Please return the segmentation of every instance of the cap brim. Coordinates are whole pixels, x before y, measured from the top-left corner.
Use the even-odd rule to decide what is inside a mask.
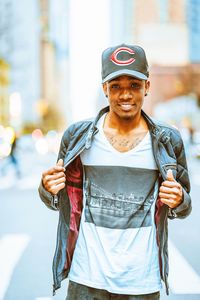
[[[126,75],[139,79],[143,80],[147,80],[148,78],[147,76],[142,73],[141,73],[137,71],[126,69],[121,69],[123,70],[119,70],[108,75],[107,77],[102,80],[102,83],[104,83],[118,77],[122,75]]]

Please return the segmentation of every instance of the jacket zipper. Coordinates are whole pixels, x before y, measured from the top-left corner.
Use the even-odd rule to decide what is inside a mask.
[[[162,266],[161,266],[164,279],[165,286],[166,288],[166,292],[168,296],[169,293],[169,287],[166,274],[166,265],[165,258],[163,256],[163,246],[162,249],[160,247],[160,255]],[[154,157],[160,172],[163,179],[165,180],[166,178],[165,172],[163,170],[160,166],[159,159],[157,158],[161,156],[160,155],[158,149],[155,149],[158,151],[154,151],[154,149],[155,148],[153,145],[153,152],[155,152],[158,154],[156,155],[155,153]],[[158,148],[158,143],[163,135],[164,133],[164,131],[162,131],[159,136],[157,141],[156,142],[156,148]],[[164,227],[165,225],[166,219],[164,222]],[[154,144],[155,146],[155,142],[153,142]],[[161,247],[161,246],[162,245],[158,246]]]
[[[53,280],[54,280],[53,287],[53,297],[56,293],[56,291],[58,284],[57,277],[55,273],[56,268],[57,269],[54,265],[55,263],[57,262],[53,261]],[[57,256],[58,250],[58,239],[57,237],[56,248],[54,256],[54,260]],[[61,224],[60,218],[59,216],[59,222],[57,232],[59,232],[60,228],[60,222]]]

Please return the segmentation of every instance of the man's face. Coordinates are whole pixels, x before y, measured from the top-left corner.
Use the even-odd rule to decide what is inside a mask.
[[[108,98],[110,106],[110,111],[119,117],[123,119],[133,119],[141,110],[145,95],[148,91],[150,83],[149,81],[141,80],[135,78],[127,75],[123,75],[103,84],[104,93]]]

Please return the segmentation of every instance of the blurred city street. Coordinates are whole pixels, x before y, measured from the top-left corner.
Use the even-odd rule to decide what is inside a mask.
[[[1,195],[0,200],[1,209],[0,214],[1,223],[0,232],[0,275],[1,279],[0,284],[0,300],[49,300],[53,299],[58,300],[65,299],[67,287],[67,281],[63,281],[62,287],[57,293],[55,297],[52,296],[52,277],[51,266],[55,247],[58,213],[47,209],[44,204],[40,201],[38,194],[37,189],[42,171],[48,168],[56,162],[56,154],[51,154],[41,155],[33,151],[25,152],[24,156],[20,158],[20,166],[23,171],[20,178],[16,178],[11,166],[7,175],[1,176],[0,183],[0,191]],[[190,174],[192,181],[193,212],[190,217],[184,220],[174,220],[169,222],[170,244],[170,284],[171,292],[169,297],[165,296],[164,290],[161,299],[178,300],[195,300],[200,299],[200,264],[199,255],[200,251],[199,236],[199,231],[200,221],[198,213],[200,209],[199,195],[200,193],[200,176],[198,171],[200,168],[200,160],[192,158],[189,161]]]
[[[102,73],[101,55],[103,50],[115,45],[138,45],[145,49],[149,67],[149,91],[145,94],[143,109],[147,115],[176,127],[181,133],[186,151],[192,188],[193,211],[189,217],[183,220],[169,220],[170,296],[166,297],[164,289],[161,293],[161,300],[200,300],[200,241],[199,236],[200,220],[199,216],[200,206],[200,69],[200,1],[194,0],[103,0],[99,1],[89,0],[19,0],[0,0],[0,208],[0,300],[65,300],[68,281],[64,281],[54,297],[52,295],[52,261],[56,244],[58,213],[47,208],[39,198],[38,188],[42,172],[55,165],[63,131],[74,122],[94,117],[100,109],[109,104],[110,97],[105,97],[102,87]],[[121,60],[121,50],[115,53],[116,59],[125,66],[140,66],[135,58],[136,52],[128,52],[125,47],[125,54],[131,57],[127,60]]]

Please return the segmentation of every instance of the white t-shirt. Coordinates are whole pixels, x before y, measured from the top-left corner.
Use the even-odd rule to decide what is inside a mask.
[[[150,133],[148,132],[141,142],[133,149],[127,152],[122,153],[113,148],[107,139],[103,131],[103,127],[104,115],[98,122],[99,131],[95,136],[91,148],[85,151],[80,155],[84,170],[84,203],[80,226],[79,234],[75,250],[69,275],[69,279],[75,282],[88,286],[109,291],[118,294],[128,294],[132,295],[153,293],[161,289],[161,284],[159,268],[158,249],[156,241],[156,229],[154,220],[155,208],[155,204],[158,193],[158,170],[153,156]]]

